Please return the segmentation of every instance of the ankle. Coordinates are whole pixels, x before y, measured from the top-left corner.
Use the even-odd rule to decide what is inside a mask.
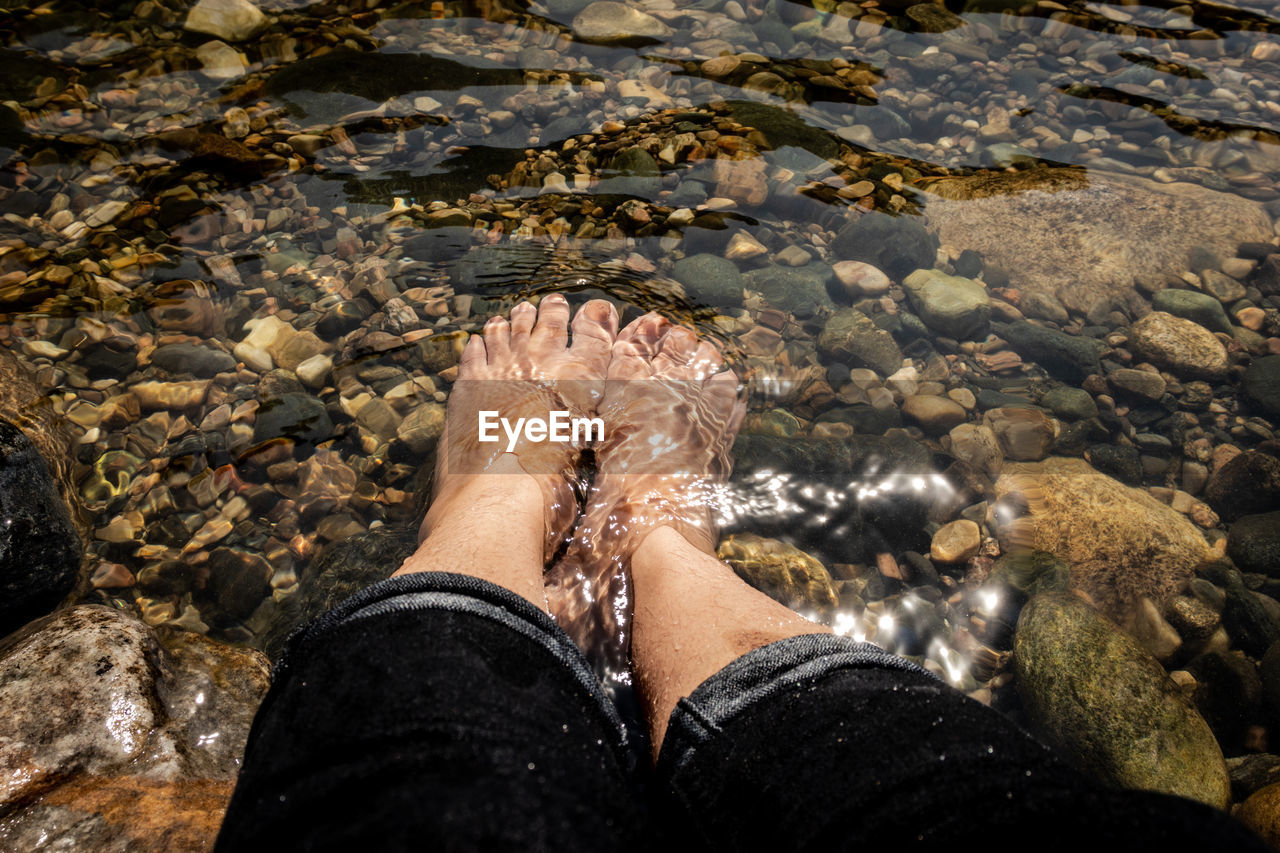
[[[460,527],[470,530],[493,528],[496,535],[502,536],[506,532],[518,532],[530,527],[540,539],[546,536],[543,491],[534,477],[525,473],[514,463],[513,470],[492,472],[481,475],[454,475],[433,500],[419,531],[420,542]]]
[[[691,539],[678,525],[663,524],[638,537],[636,546],[630,556],[631,571],[635,577],[659,575],[674,565],[687,565],[690,561],[703,559],[707,556],[715,557],[714,546],[707,546],[697,535]]]

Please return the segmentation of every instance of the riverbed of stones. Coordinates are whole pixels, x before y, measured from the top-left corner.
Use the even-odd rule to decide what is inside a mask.
[[[490,9],[490,22],[449,27],[453,4],[412,20],[363,6],[226,3],[220,13],[151,0],[120,22],[89,17],[85,38],[56,48],[6,104],[21,122],[0,199],[0,342],[24,364],[12,374],[61,419],[68,444],[51,468],[87,544],[74,599],[110,608],[74,607],[7,640],[3,664],[20,670],[74,628],[86,661],[115,633],[128,632],[146,677],[128,687],[158,720],[149,731],[183,756],[200,753],[163,732],[193,711],[145,697],[180,693],[167,673],[208,635],[241,691],[223,707],[250,711],[265,682],[265,661],[225,642],[276,651],[290,627],[395,567],[411,544],[462,343],[491,314],[553,290],[615,298],[625,319],[655,307],[724,341],[754,400],[738,445],[720,552],[750,583],[839,630],[914,657],[976,698],[1012,714],[1103,779],[1231,805],[1259,832],[1275,833],[1280,765],[1270,742],[1280,700],[1280,257],[1274,236],[1278,51],[1238,20],[1251,60],[1166,32],[1223,23],[1193,4],[1152,22],[1049,4],[957,25],[942,7],[846,4],[773,14],[734,0],[695,11],[652,2],[621,16],[605,2]],[[973,174],[1026,190],[1046,180],[1106,187],[1106,169],[1139,176],[1136,194],[1231,188],[1218,202],[1248,225],[1222,228],[1160,201],[1133,213],[1129,243],[1166,231],[1178,251],[1125,257],[1133,272],[1096,299],[943,235],[929,203]],[[87,738],[55,756],[12,751],[10,762],[90,767],[86,788],[112,800],[140,791],[159,814],[196,779],[214,815],[227,790],[229,752],[187,766],[120,772],[131,760]],[[358,88],[352,78],[387,72],[447,75],[457,66],[360,63],[429,42],[438,56],[490,60],[498,104],[452,86]],[[1080,277],[1105,248],[1023,210],[999,224],[1033,255],[1042,244],[1079,253]],[[51,773],[3,798],[28,807],[0,831],[20,840],[66,815]],[[1156,757],[1114,732],[1148,729],[1157,719],[1165,741]],[[285,73],[335,82],[305,103]],[[206,726],[243,739],[248,719],[238,711]],[[1138,115],[1102,90],[1161,101]],[[139,833],[78,819],[76,832]],[[35,728],[55,722],[27,697]],[[462,150],[489,139],[499,155]],[[638,35],[659,44],[623,50]]]

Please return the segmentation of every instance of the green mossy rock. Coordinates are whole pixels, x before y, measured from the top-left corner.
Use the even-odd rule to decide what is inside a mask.
[[[719,307],[739,308],[742,304],[744,287],[743,276],[732,261],[714,255],[703,253],[681,259],[674,264],[671,276],[683,286],[688,296],[698,304]]]
[[[854,308],[845,308],[836,312],[828,318],[818,338],[817,349],[823,356],[856,368],[865,368],[873,370],[884,377],[890,376],[902,367],[903,355],[890,334],[877,328],[867,316]]]
[[[1220,748],[1204,719],[1193,709],[1159,663],[1097,611],[1071,593],[1051,592],[1033,597],[1022,610],[1014,639],[1014,661],[1018,687],[1031,726],[1041,737],[1082,768],[1107,784],[1179,795],[1225,809],[1230,800],[1229,778]]]
[[[991,311],[989,297],[984,286],[979,282],[959,276],[950,276],[937,270],[922,269],[911,273],[902,283],[916,312],[928,327],[941,334],[959,340],[980,339],[988,333]]]

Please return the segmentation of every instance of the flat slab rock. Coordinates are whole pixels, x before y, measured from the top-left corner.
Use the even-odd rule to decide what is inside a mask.
[[[13,807],[0,820],[0,849],[35,849],[37,841],[51,848],[146,851],[210,849],[232,790],[250,724],[268,684],[269,664],[261,653],[226,646],[197,635],[169,629],[160,634],[123,613],[98,605],[81,605],[39,619],[0,643],[0,706],[5,709],[4,735],[0,739],[0,801]]]
[[[1200,246],[1226,258],[1235,255],[1241,242],[1270,242],[1275,234],[1270,218],[1259,203],[1185,182],[1164,184],[1140,177],[1066,169],[1047,169],[1027,172],[942,179],[922,187],[930,193],[925,210],[926,225],[946,247],[979,252],[987,267],[1000,267],[1009,275],[1011,285],[1025,291],[1054,294],[1068,309],[1083,313],[1100,300],[1132,289],[1135,275],[1177,274],[1189,269],[1188,252]]]

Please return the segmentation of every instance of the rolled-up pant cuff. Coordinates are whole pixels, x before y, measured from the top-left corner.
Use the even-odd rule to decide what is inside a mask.
[[[561,662],[587,694],[593,698],[599,711],[616,729],[618,737],[615,746],[625,750],[626,733],[616,709],[606,696],[597,677],[575,643],[548,614],[512,591],[475,576],[444,572],[419,572],[390,578],[375,584],[351,596],[291,636],[273,671],[273,681],[278,681],[289,671],[292,661],[340,626],[392,613],[430,610],[469,614],[506,627],[535,643]]]
[[[378,850],[620,850],[641,847],[647,821],[633,781],[635,761],[618,714],[576,646],[545,612],[506,589],[473,577],[448,573],[419,573],[386,580],[355,595],[290,637],[250,734],[243,767],[218,842],[218,850],[294,849],[344,851],[373,843]]]

